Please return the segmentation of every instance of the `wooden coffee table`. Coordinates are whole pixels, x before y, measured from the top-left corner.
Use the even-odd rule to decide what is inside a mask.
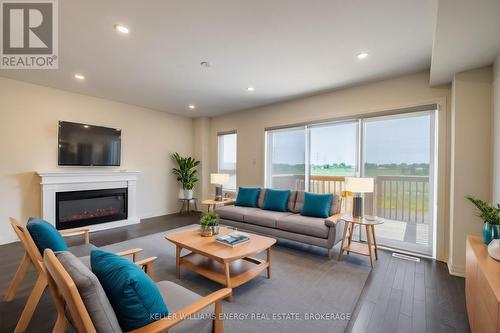
[[[256,277],[265,269],[267,270],[267,277],[271,279],[271,247],[276,243],[276,239],[244,232],[251,239],[247,243],[231,247],[220,244],[215,241],[216,236],[208,237],[202,237],[199,232],[199,227],[194,229],[168,234],[164,237],[176,245],[176,275],[180,280],[180,268],[183,267],[229,288],[237,287]],[[267,259],[265,260],[251,257],[263,251],[267,251]],[[220,227],[220,234],[225,234],[236,231],[226,227]],[[185,249],[192,252],[181,256],[181,251]],[[227,300],[232,301],[232,294]]]

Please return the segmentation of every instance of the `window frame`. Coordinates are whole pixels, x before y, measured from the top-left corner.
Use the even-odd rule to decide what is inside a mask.
[[[235,188],[233,189],[234,188],[223,187],[224,192],[236,192],[238,187],[237,180],[237,167],[238,153],[237,144],[238,142],[237,133],[236,129],[231,131],[217,132],[217,172],[221,174],[221,140],[224,136],[229,135],[235,135],[235,139],[236,143],[235,148],[235,153],[236,159],[234,172],[235,182]],[[222,146],[222,150],[224,149]]]

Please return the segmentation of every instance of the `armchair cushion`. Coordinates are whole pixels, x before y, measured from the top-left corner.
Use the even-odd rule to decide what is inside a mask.
[[[67,251],[68,247],[66,243],[61,235],[55,227],[51,224],[39,218],[30,217],[27,224],[27,228],[35,244],[42,255],[45,249],[48,248],[55,252],[62,251]]]
[[[203,297],[175,283],[168,281],[162,281],[157,283],[157,286],[160,292],[168,306],[169,309],[172,314],[177,312],[197,301]],[[215,309],[214,304],[210,305],[194,315],[193,318],[188,318],[168,330],[169,333],[190,333],[194,332],[201,333],[212,333],[212,319]]]
[[[140,269],[136,264],[129,260],[113,253],[95,248],[91,253],[91,264],[92,270],[99,280],[105,291],[117,317],[123,331],[130,331],[142,327],[168,315],[169,311],[157,287],[147,274]]]
[[[58,252],[56,255],[61,264],[71,277],[77,288],[84,304],[92,320],[92,322],[98,333],[109,333],[122,332],[114,311],[103,288],[95,274],[78,258],[68,251]]]

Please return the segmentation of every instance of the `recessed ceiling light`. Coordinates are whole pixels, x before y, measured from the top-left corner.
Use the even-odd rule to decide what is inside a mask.
[[[190,110],[194,110],[196,108],[194,104],[189,104],[188,107]]]
[[[123,25],[116,24],[115,26],[114,24],[114,28],[119,32],[123,34],[128,34],[129,32],[129,28]]]
[[[249,86],[247,89],[247,91],[251,92],[255,91],[255,88],[253,86]]]
[[[85,78],[85,76],[81,74],[78,73],[74,75],[74,78],[78,80],[84,80]]]
[[[368,53],[364,52],[360,53],[357,55],[358,60],[359,59],[364,59],[368,57]]]
[[[85,125],[82,127],[86,128],[89,128],[89,125]]]

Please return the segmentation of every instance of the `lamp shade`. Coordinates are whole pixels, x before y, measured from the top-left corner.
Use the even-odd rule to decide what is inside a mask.
[[[210,176],[210,180],[211,184],[221,185],[227,183],[229,179],[229,174],[225,174],[213,173]]]
[[[362,178],[350,177],[346,177],[345,182],[345,184],[346,190],[355,193],[370,193],[374,191],[374,179],[372,178]]]

